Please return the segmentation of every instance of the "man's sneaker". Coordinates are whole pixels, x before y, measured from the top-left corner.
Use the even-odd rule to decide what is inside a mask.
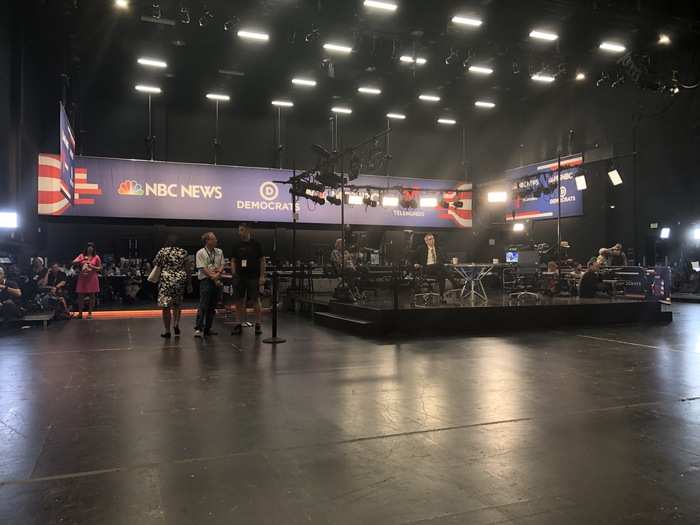
[[[261,325],[262,324],[256,323],[255,326],[255,334],[258,335],[262,334],[263,332]]]
[[[195,330],[194,335],[195,338],[202,338],[203,336],[203,334],[201,330]]]
[[[242,326],[240,323],[235,325],[231,332],[231,335],[241,335],[242,333]]]

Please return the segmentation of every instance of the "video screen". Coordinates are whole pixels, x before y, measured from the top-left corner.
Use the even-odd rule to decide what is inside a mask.
[[[508,251],[510,252],[506,252],[506,263],[518,263],[519,259],[519,253],[516,251]]]

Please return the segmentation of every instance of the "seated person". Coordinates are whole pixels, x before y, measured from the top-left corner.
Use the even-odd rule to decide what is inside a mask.
[[[424,236],[424,244],[417,249],[414,255],[414,268],[421,271],[424,277],[433,278],[437,280],[440,294],[443,298],[445,290],[446,273],[442,251],[437,245],[433,234],[429,233]]]
[[[331,262],[335,271],[338,276],[342,276],[354,295],[360,291],[356,289],[359,288],[360,274],[354,258],[348,250],[343,250],[343,240],[339,238],[335,242],[334,248],[331,253]]]
[[[69,310],[66,299],[67,275],[60,268],[58,262],[53,262],[45,274],[43,278],[39,280],[39,288],[47,293],[48,306],[54,308],[56,318],[61,319],[66,319],[70,317]]]
[[[603,291],[603,285],[600,277],[598,273],[600,269],[600,264],[596,261],[591,261],[587,270],[582,277],[579,286],[579,297],[584,298],[594,298],[598,293]]]
[[[601,248],[598,253],[598,258],[597,256],[596,261],[600,267],[605,267],[610,266],[611,256],[609,248]]]
[[[547,263],[547,274],[545,285],[545,295],[553,296],[557,295],[561,292],[560,288],[559,277],[559,269],[557,264],[554,260]]]
[[[5,323],[18,319],[22,316],[19,306],[19,302],[22,296],[22,293],[17,283],[6,278],[4,268],[0,266],[0,316]]]
[[[621,244],[618,243],[609,249],[609,266],[622,267],[628,266],[628,262],[627,257],[625,253]]]

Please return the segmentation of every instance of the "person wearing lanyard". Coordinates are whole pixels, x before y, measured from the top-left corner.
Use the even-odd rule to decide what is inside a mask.
[[[255,332],[256,336],[262,334],[262,310],[259,295],[259,288],[264,285],[266,273],[266,264],[261,245],[251,237],[251,227],[244,223],[240,225],[238,231],[241,242],[234,248],[233,257],[231,261],[237,298],[236,309],[236,318],[237,322],[232,331],[232,335],[240,335],[242,331],[242,322],[246,314],[246,301],[253,303],[256,315]]]
[[[196,264],[200,288],[200,301],[197,315],[194,336],[199,337],[218,334],[212,330],[220,288],[222,285],[221,280],[224,264],[223,250],[217,248],[218,241],[213,232],[207,232],[201,237],[204,247],[196,253]]]

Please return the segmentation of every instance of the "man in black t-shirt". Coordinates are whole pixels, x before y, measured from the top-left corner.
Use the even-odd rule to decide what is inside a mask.
[[[255,334],[258,335],[262,333],[262,310],[258,291],[265,281],[265,259],[260,243],[251,238],[251,228],[246,224],[241,224],[238,229],[240,240],[239,244],[234,247],[233,256],[231,261],[236,297],[236,317],[237,323],[232,331],[232,335],[242,334],[242,322],[246,314],[246,302],[251,301],[254,305],[256,315]]]
[[[22,293],[17,283],[6,279],[4,268],[0,267],[0,317],[6,322],[20,318],[21,314],[18,304],[19,300],[21,299]]]
[[[588,269],[582,276],[579,286],[579,297],[584,298],[592,298],[596,297],[597,293],[602,290],[602,286],[601,279],[598,273],[600,269],[600,265],[595,259],[589,263]]]

